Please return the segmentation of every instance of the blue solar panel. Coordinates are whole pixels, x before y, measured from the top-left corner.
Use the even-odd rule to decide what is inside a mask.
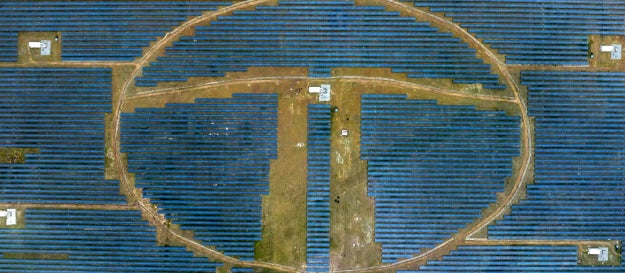
[[[250,260],[254,258],[254,243],[261,239],[261,196],[269,193],[269,161],[277,157],[277,95],[235,94],[229,99],[197,99],[195,103],[184,103],[168,104],[163,108],[136,109],[136,113],[122,114],[121,143],[122,151],[128,153],[128,170],[135,174],[137,187],[142,188],[144,196],[150,199],[168,219],[182,226],[182,230],[193,230],[195,238],[205,244],[215,246],[226,254]]]
[[[235,11],[232,15],[222,16],[209,26],[197,26],[195,35],[183,37],[167,48],[166,53],[145,69],[142,78],[137,79],[136,86],[156,86],[158,82],[183,81],[190,77],[216,77],[232,71],[246,71],[248,67],[308,67],[310,77],[329,77],[332,67],[386,67],[400,73],[407,73],[409,78],[451,78],[457,83],[480,83],[489,88],[503,89],[496,75],[491,74],[490,67],[476,57],[476,52],[450,33],[441,32],[424,22],[417,22],[414,18],[400,17],[398,12],[385,12],[383,7],[369,6],[355,6],[353,1],[341,1],[340,5],[303,1],[290,2],[280,1],[278,6],[260,6],[254,11]]]
[[[104,115],[111,112],[111,70],[106,68],[8,68],[0,68],[0,134],[1,146],[7,148],[26,148],[39,149],[38,153],[25,154],[25,164],[0,164],[0,198],[5,202],[103,204],[126,204],[125,198],[119,194],[119,182],[115,180],[104,180]]]
[[[478,111],[472,106],[442,106],[431,100],[407,100],[405,95],[367,95],[362,96],[361,150],[363,159],[368,161],[369,195],[375,198],[375,214],[376,220],[375,241],[382,244],[382,262],[392,262],[404,258],[408,258],[424,249],[431,248],[449,238],[460,229],[480,216],[481,211],[496,200],[496,193],[503,191],[504,180],[511,175],[512,157],[519,156],[519,118],[495,111]]]
[[[331,127],[330,123],[331,119],[331,106],[323,104],[310,104],[308,108],[308,155],[307,164],[308,168],[307,189],[307,257],[306,271],[310,272],[329,272],[330,238],[330,145]]]
[[[14,229],[0,229],[0,241],[4,255],[11,254],[67,255],[67,259],[21,258],[9,259],[0,259],[0,271],[5,272],[108,272],[112,270],[116,272],[185,272],[185,273],[214,271],[219,264],[208,262],[207,258],[195,257],[183,247],[156,246],[156,229],[141,219],[141,212],[135,211],[40,209],[28,209],[24,211],[25,227]]]
[[[17,61],[17,33],[23,31],[57,31],[62,32],[62,59],[69,61],[131,61],[142,55],[142,48],[149,46],[153,41],[192,16],[199,16],[204,11],[216,10],[217,6],[228,6],[230,2],[165,1],[157,2],[150,2],[130,1],[126,2],[104,1],[95,2],[89,1],[79,1],[65,2],[53,1],[49,2],[35,1],[3,1],[0,5],[0,15],[3,19],[0,28],[0,49],[0,61],[11,62]]]
[[[440,273],[447,272],[469,273],[476,272],[509,272],[532,273],[536,272],[555,273],[571,273],[576,272],[593,273],[603,272],[601,273],[622,272],[625,270],[625,266],[579,266],[577,263],[578,258],[577,254],[578,246],[546,246],[534,245],[530,246],[526,245],[504,246],[464,246],[460,245],[457,250],[453,250],[450,254],[445,256],[440,260],[434,260],[428,261],[426,265],[420,266],[419,270],[404,270],[396,271],[399,273],[436,272]]]
[[[571,1],[549,0],[544,1],[524,0],[428,0],[424,1],[409,1],[420,7],[429,7],[430,11],[443,13],[455,22],[505,56],[507,64],[542,65],[588,65],[588,36],[593,34],[600,35],[622,35],[625,31],[625,23],[621,19],[625,14],[625,2],[617,0],[581,1]]]
[[[529,87],[529,114],[536,118],[535,183],[527,186],[527,199],[514,206],[510,214],[489,229],[489,237],[497,239],[593,240],[625,240],[625,230],[621,227],[625,217],[621,202],[625,197],[624,150],[625,138],[622,133],[624,129],[625,110],[625,73],[596,72],[523,71],[521,82]]]

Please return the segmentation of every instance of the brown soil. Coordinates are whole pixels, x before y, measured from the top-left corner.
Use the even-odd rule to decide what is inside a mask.
[[[4,259],[21,259],[52,260],[67,260],[69,255],[65,254],[60,254],[38,253],[22,253],[4,252],[3,254],[2,252],[3,258]]]
[[[333,81],[331,105],[339,110],[333,113],[331,127],[331,185],[330,189],[331,205],[330,218],[331,228],[330,232],[331,246],[331,270],[362,268],[374,266],[381,264],[381,246],[374,242],[375,235],[374,202],[367,194],[367,162],[360,160],[360,96],[362,89],[356,87],[353,82]],[[348,136],[344,137],[339,133],[344,129],[348,130]]]
[[[300,85],[291,87],[280,94],[278,105],[278,157],[271,162],[270,177],[270,195],[263,197],[263,239],[256,246],[256,260],[264,261],[286,265],[303,270],[306,262],[306,221],[307,155],[307,105],[313,100],[301,82]]]

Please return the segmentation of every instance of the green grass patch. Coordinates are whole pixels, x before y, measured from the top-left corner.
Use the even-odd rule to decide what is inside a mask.
[[[0,163],[5,164],[21,164],[25,163],[25,155],[28,154],[39,153],[39,149],[33,148],[0,148]]]

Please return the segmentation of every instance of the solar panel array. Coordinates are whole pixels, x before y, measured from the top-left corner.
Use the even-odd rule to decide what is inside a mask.
[[[5,67],[0,70],[0,148],[32,148],[39,149],[38,153],[26,154],[24,164],[0,164],[0,198],[2,202],[108,204],[126,204],[126,199],[119,194],[119,182],[115,180],[104,180],[104,114],[111,112],[111,70],[106,68],[31,68]]]
[[[375,241],[382,244],[382,262],[391,263],[436,246],[479,217],[504,189],[504,180],[512,174],[512,158],[520,155],[519,118],[499,111],[476,110],[474,106],[446,106],[431,100],[408,100],[406,95],[365,94],[361,99],[362,159],[368,161],[368,194],[375,199]],[[479,83],[489,89],[504,89],[496,74],[458,37],[379,6],[362,6],[346,0],[318,1],[281,0],[277,6],[259,6],[254,10],[239,10],[196,29],[196,33],[174,42],[136,81],[137,86],[150,87],[162,82],[180,82],[192,77],[220,77],[252,67],[308,67],[310,77],[329,77],[336,67],[386,67],[412,78],[448,78],[459,84]],[[270,160],[277,157],[277,94],[235,94],[229,99],[201,98],[192,103],[171,103],[162,108],[139,108],[133,113],[122,113],[121,150],[128,155],[128,167],[142,193],[172,222],[193,233],[194,238],[231,256],[253,261],[255,243],[261,239],[262,196],[269,193]],[[527,185],[527,197],[487,230],[489,239],[582,240],[624,240],[625,160],[625,72],[521,71],[521,82],[529,88],[529,114],[535,118],[535,183]],[[0,67],[0,147],[38,150],[25,155],[25,163],[0,164],[0,201],[6,203],[85,204],[126,204],[126,198],[119,193],[119,181],[104,179],[104,115],[111,112],[111,68],[48,68]],[[140,210],[80,210],[31,208],[24,211],[24,228],[0,228],[0,272],[212,272],[222,265],[194,255],[183,247],[157,246],[155,229],[142,219]],[[160,36],[190,18],[232,3],[196,1],[24,1],[0,2],[0,62],[17,62],[18,32],[61,31],[63,61],[131,61]],[[505,56],[508,64],[543,65],[588,65],[589,34],[622,35],[625,31],[625,2],[618,0],[427,0],[407,2],[444,14]],[[562,273],[625,272],[625,266],[591,267],[577,265],[578,246],[515,245],[460,246],[440,260],[431,260],[417,270],[397,272],[554,272]],[[307,202],[307,272],[328,272],[330,265],[330,165],[331,105],[311,104],[308,109]],[[253,268],[232,268],[230,272],[253,272]]]
[[[426,265],[421,266],[419,270],[401,270],[396,273],[415,273],[419,272],[444,273],[452,272],[463,273],[486,272],[507,272],[530,273],[540,272],[543,273],[600,273],[623,272],[625,266],[607,267],[599,266],[595,267],[589,266],[577,266],[577,246],[535,246],[521,245],[519,246],[459,246],[457,250],[452,251],[449,255],[443,256],[442,260],[434,260],[428,261]]]
[[[195,257],[183,247],[157,246],[155,228],[142,221],[140,211],[41,209],[26,209],[25,214],[25,227],[14,229],[0,229],[0,245],[2,245],[2,256],[0,256],[0,272],[37,272],[41,273],[74,272],[110,272],[125,273],[148,272],[152,273],[161,272],[165,273],[176,272],[214,272],[218,264],[209,262],[207,258]]]
[[[308,108],[308,148],[307,165],[308,169],[307,188],[307,263],[306,270],[309,272],[329,272],[330,222],[330,162],[331,110],[329,105],[321,104],[310,104]]]
[[[248,67],[286,66],[291,67],[308,67],[310,77],[329,77],[333,67],[388,67],[399,73],[406,73],[411,78],[451,78],[456,83],[468,84],[481,83],[485,88],[500,89],[506,88],[499,81],[497,75],[491,74],[490,65],[477,58],[475,51],[450,33],[442,32],[424,22],[417,22],[411,17],[401,17],[399,12],[387,12],[380,6],[355,6],[354,1],[279,1],[279,6],[257,6],[255,11],[235,11],[229,16],[221,16],[209,26],[198,26],[194,36],[182,37],[166,50],[165,54],[143,70],[143,77],[136,80],[136,86],[156,86],[158,82],[170,82],[185,81],[190,77],[220,77],[231,71],[246,71]]]
[[[143,189],[144,197],[150,198],[162,213],[175,224],[180,224],[184,230],[193,230],[195,238],[205,244],[214,246],[228,255],[249,259],[254,258],[254,242],[261,239],[261,196],[269,193],[269,161],[277,157],[277,94],[235,94],[229,99],[198,98],[194,103],[167,104],[164,108],[136,109],[135,113],[122,113],[121,144],[122,152],[128,153],[128,169],[136,176],[136,187]]]
[[[521,82],[529,88],[529,114],[536,118],[535,179],[535,183],[527,186],[527,199],[514,206],[510,214],[489,229],[489,237],[495,239],[529,239],[564,240],[568,239],[593,240],[625,240],[623,200],[625,200],[625,137],[622,133],[625,129],[625,72],[581,72],[523,71]]]
[[[430,100],[407,100],[405,95],[389,95],[367,94],[362,96],[361,150],[363,159],[368,161],[369,195],[375,198],[375,241],[382,244],[382,261],[388,263],[403,258],[408,258],[424,249],[431,248],[449,238],[461,228],[474,221],[488,205],[496,201],[496,194],[504,190],[504,180],[512,173],[512,158],[519,155],[519,117],[506,115],[499,111],[477,111],[474,106],[444,106]]]
[[[17,62],[17,54],[18,32],[26,31],[35,32],[62,32],[62,59],[66,61],[131,61],[141,56],[143,48],[190,17],[202,15],[202,11],[216,10],[218,6],[229,6],[230,2],[167,1],[127,1],[123,2],[111,1],[4,1],[0,3],[0,17],[3,21],[0,25],[0,61],[7,62]]]
[[[625,31],[625,23],[622,19],[625,15],[625,2],[621,0],[598,0],[594,1],[576,0],[427,0],[423,1],[409,1],[420,7],[429,7],[431,12],[441,12],[479,38],[502,54],[506,55],[507,64],[570,65],[588,65],[588,35],[594,34],[603,35],[623,35]]]

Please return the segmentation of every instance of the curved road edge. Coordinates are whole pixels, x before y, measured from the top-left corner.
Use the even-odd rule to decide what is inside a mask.
[[[520,93],[518,85],[508,70],[506,65],[500,61],[492,51],[473,36],[459,26],[448,20],[393,0],[377,0],[378,2],[408,10],[413,13],[421,14],[422,18],[434,25],[441,24],[451,28],[453,33],[461,37],[464,41],[473,45],[482,51],[491,63],[495,64],[498,71],[514,94],[514,101],[519,107],[521,114],[522,126],[522,147],[521,156],[522,166],[515,175],[514,187],[493,212],[477,221],[477,225],[473,228],[458,234],[435,248],[409,259],[400,261],[392,264],[362,269],[339,270],[334,272],[374,272],[400,268],[424,260],[433,255],[439,255],[442,248],[453,244],[457,244],[474,234],[505,213],[505,212],[519,196],[524,188],[527,175],[533,156],[530,145],[532,141],[529,118],[525,102]],[[114,130],[111,146],[114,155],[115,163],[119,173],[120,182],[125,184],[132,199],[136,200],[143,211],[152,216],[151,222],[161,228],[166,230],[181,241],[191,246],[202,247],[214,258],[238,266],[250,266],[267,268],[287,272],[302,272],[292,268],[270,263],[258,262],[244,262],[224,255],[217,251],[209,249],[194,241],[172,232],[165,227],[161,217],[149,205],[142,202],[140,197],[128,183],[128,173],[121,156],[119,139],[120,133],[120,114],[131,85],[144,67],[155,54],[170,42],[179,37],[182,33],[190,28],[235,10],[255,6],[260,4],[274,2],[269,0],[249,0],[232,5],[214,12],[205,14],[185,22],[173,30],[165,34],[163,38],[150,47],[142,57],[135,62],[136,66],[122,87],[122,94],[115,104],[115,110],[113,114]]]

